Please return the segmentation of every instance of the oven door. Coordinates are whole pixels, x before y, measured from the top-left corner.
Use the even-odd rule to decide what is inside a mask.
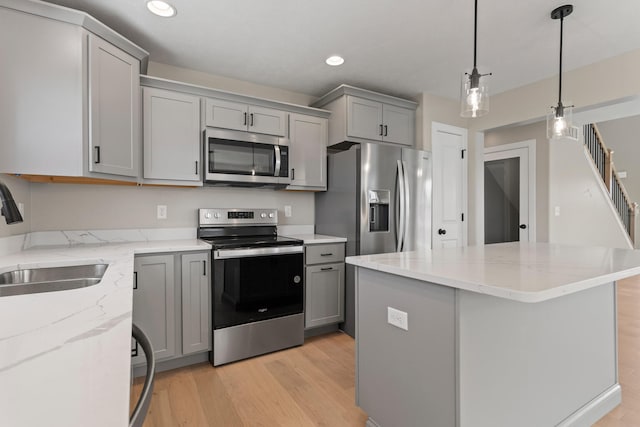
[[[205,181],[211,183],[244,183],[248,185],[255,184],[288,184],[288,140],[276,137],[242,132],[213,129],[208,129],[205,133]]]
[[[213,319],[214,329],[217,329],[269,319],[303,312],[303,246],[282,246],[280,247],[247,249],[213,250]]]

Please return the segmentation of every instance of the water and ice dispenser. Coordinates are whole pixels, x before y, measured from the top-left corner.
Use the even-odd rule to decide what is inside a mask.
[[[368,194],[369,216],[368,220],[370,232],[389,232],[389,219],[390,197],[390,190],[369,190]]]

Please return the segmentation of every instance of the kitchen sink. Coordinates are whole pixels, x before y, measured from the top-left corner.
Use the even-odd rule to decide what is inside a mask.
[[[40,268],[33,268],[14,270],[0,274],[0,297],[6,296],[61,291],[86,287],[99,284],[109,264],[89,264],[87,265],[78,265],[58,267]]]

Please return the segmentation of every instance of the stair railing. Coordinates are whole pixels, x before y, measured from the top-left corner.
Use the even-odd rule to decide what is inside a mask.
[[[635,220],[638,204],[632,202],[615,168],[613,161],[613,150],[607,148],[599,131],[596,124],[586,124],[583,129],[585,145],[591,155],[593,161],[601,176],[614,205],[623,224],[633,243],[635,234]]]

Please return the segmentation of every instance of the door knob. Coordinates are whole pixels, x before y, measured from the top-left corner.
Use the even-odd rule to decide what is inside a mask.
[[[521,229],[526,229],[527,227],[527,225],[525,224],[520,224],[519,227]]]
[[[446,230],[444,229],[439,229],[438,232],[439,235],[444,235],[446,234]]]

